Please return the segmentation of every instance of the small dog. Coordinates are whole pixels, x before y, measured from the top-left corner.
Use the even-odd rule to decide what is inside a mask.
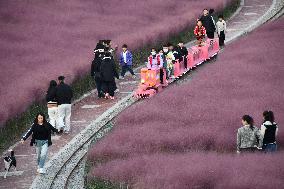
[[[14,166],[16,171],[16,160],[14,153],[14,152],[13,150],[9,150],[11,154],[9,155],[11,156],[8,156],[4,157],[4,161],[6,173],[5,172],[4,178],[6,178],[7,174],[12,166]]]

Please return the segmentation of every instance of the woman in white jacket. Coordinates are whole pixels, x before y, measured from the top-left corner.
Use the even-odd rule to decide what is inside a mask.
[[[226,29],[226,22],[224,20],[223,15],[219,15],[218,18],[219,19],[217,23],[216,22],[216,27],[219,39],[219,44],[220,46],[224,46],[225,37]]]

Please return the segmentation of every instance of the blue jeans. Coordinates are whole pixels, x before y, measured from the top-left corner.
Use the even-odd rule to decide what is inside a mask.
[[[37,157],[37,163],[39,167],[39,168],[43,168],[44,166],[48,151],[48,140],[35,140],[36,149]]]
[[[264,144],[263,148],[264,146],[264,151],[265,153],[276,152],[277,150],[277,144],[275,143],[271,144]]]

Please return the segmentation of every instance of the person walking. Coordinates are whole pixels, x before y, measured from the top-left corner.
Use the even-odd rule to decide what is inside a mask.
[[[244,115],[242,118],[242,127],[238,129],[237,134],[237,153],[250,152],[254,152],[258,149],[261,149],[262,147],[262,137],[258,128],[254,126],[254,122],[252,117],[248,115]]]
[[[57,124],[58,126],[58,106],[56,98],[56,88],[57,84],[55,80],[51,80],[50,83],[46,96],[47,106],[48,110],[49,122],[52,126],[58,129]]]
[[[30,129],[24,135],[21,140],[22,145],[26,139],[32,134],[32,138],[30,144],[31,146],[35,145],[36,149],[37,157],[37,163],[38,167],[37,172],[41,174],[43,174],[47,171],[44,170],[44,165],[47,157],[48,151],[48,147],[52,145],[51,136],[51,131],[55,132],[59,132],[49,123],[47,121],[44,114],[42,113],[38,113],[35,118],[33,124]]]
[[[114,92],[116,89],[115,76],[118,80],[119,78],[119,76],[117,71],[116,68],[114,60],[112,57],[110,52],[105,52],[104,58],[102,60],[101,71],[102,83],[103,81],[102,87],[103,93],[104,91],[105,98],[109,98],[113,100],[114,98]]]
[[[263,137],[263,148],[264,152],[273,152],[277,151],[277,147],[276,138],[278,131],[278,126],[274,119],[274,113],[271,111],[264,111],[263,114],[263,118],[264,120],[262,125],[261,126],[261,133]]]
[[[133,62],[131,61],[133,61],[132,54],[127,48],[128,48],[126,44],[125,43],[122,47],[122,53],[121,51],[119,59],[120,63],[120,64],[122,68],[121,75],[123,80],[125,75],[125,74],[127,70],[131,73],[133,78],[135,78],[136,77],[133,70],[132,71],[132,66]]]
[[[91,67],[91,76],[94,78],[96,85],[98,96],[100,98],[104,97],[102,89],[101,72],[101,66],[102,58],[104,51],[104,45],[99,43],[98,43],[96,47],[96,49],[94,49],[94,52],[95,56],[92,62]]]
[[[212,40],[214,39],[214,33],[216,30],[214,22],[211,16],[212,15],[209,15],[208,9],[204,9],[203,11],[203,15],[201,16],[200,20],[205,28],[206,30],[207,37]]]
[[[58,122],[60,130],[67,134],[70,132],[70,128],[71,112],[71,101],[73,97],[73,92],[70,86],[64,83],[65,76],[59,76],[58,79],[59,84],[58,85],[56,88],[56,97],[58,105]]]

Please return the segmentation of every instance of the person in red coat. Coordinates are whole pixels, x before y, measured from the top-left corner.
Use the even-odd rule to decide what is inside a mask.
[[[202,26],[202,24],[201,20],[198,20],[197,23],[197,25],[194,30],[194,34],[196,37],[198,46],[202,46],[203,40],[206,34],[206,30],[204,26]]]

